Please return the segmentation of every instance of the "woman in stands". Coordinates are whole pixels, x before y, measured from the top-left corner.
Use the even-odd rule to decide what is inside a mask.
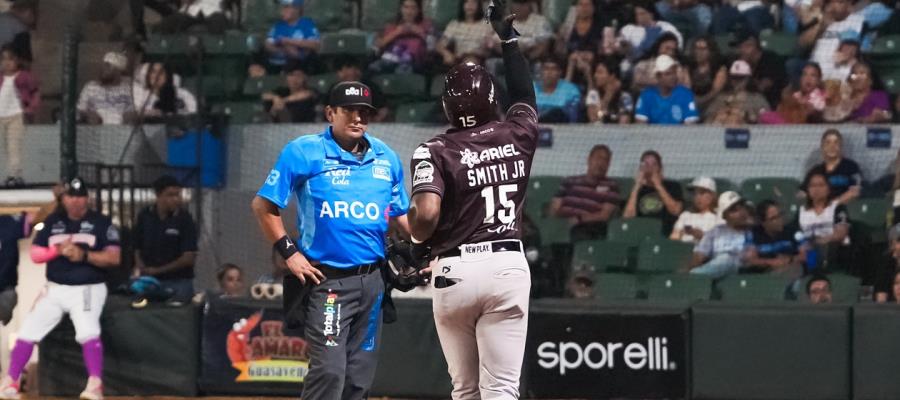
[[[841,204],[847,204],[860,196],[863,183],[862,171],[858,164],[853,160],[844,156],[843,149],[843,137],[837,129],[828,129],[823,133],[820,143],[820,149],[823,162],[813,167],[813,169],[819,169],[825,172],[830,192],[830,196]]]
[[[696,244],[700,242],[704,235],[718,225],[725,222],[716,214],[715,208],[718,196],[716,182],[710,177],[696,177],[687,189],[693,193],[693,208],[681,213],[673,228],[669,239],[673,240]]]
[[[757,123],[761,113],[768,112],[770,107],[764,96],[756,88],[752,78],[752,67],[746,62],[742,60],[735,60],[729,70],[729,80],[726,90],[718,94],[705,108],[704,117],[705,123],[731,126]]]
[[[683,40],[679,32],[672,24],[660,20],[653,1],[636,1],[633,6],[634,18],[633,22],[626,25],[620,30],[619,42],[620,52],[630,60],[637,60],[646,55],[662,35],[666,33],[674,35],[677,41],[677,47],[680,48]]]
[[[656,85],[657,81],[655,70],[656,58],[660,55],[667,55],[678,61],[680,65],[677,72],[678,76],[678,83],[686,87],[692,87],[689,70],[684,67],[678,44],[678,38],[673,34],[666,32],[661,35],[653,47],[635,66],[633,70],[632,87],[631,85],[632,92],[638,93],[646,87]]]
[[[826,121],[833,122],[851,121],[868,124],[889,122],[892,117],[889,95],[883,90],[873,90],[877,81],[869,65],[861,61],[853,65],[847,79],[841,87],[834,105],[826,106],[825,117]]]
[[[806,204],[800,207],[797,223],[809,249],[815,249],[816,255],[816,265],[806,265],[808,273],[821,265],[830,271],[819,271],[826,272],[833,271],[840,266],[848,267],[847,262],[851,254],[850,241],[850,223],[846,206],[831,198],[826,170],[816,167],[808,172],[801,188],[806,194]]]
[[[605,60],[600,60],[594,63],[592,76],[588,76],[588,89],[585,99],[588,121],[593,123],[630,124],[633,111],[633,98],[629,92],[622,90],[622,83],[619,78],[619,70],[617,65],[613,62]]]
[[[598,23],[596,13],[596,6],[594,0],[578,0],[575,4],[575,17],[572,23],[563,23],[560,27],[557,37],[557,42],[556,51],[558,56],[564,56],[583,52],[596,53],[603,38],[603,27]]]
[[[702,112],[713,99],[725,88],[728,78],[726,65],[723,61],[715,41],[708,37],[703,36],[694,40],[689,49],[687,65],[690,75],[691,88],[694,93],[697,106]]]
[[[448,24],[435,48],[442,58],[444,65],[449,67],[459,63],[464,55],[477,55],[483,58],[488,56],[488,50],[495,39],[490,25],[484,22],[484,0],[466,0],[459,3],[458,17]]]
[[[172,72],[163,63],[153,63],[149,65],[143,85],[137,84],[133,85],[133,98],[135,109],[142,117],[159,117],[171,115],[180,115],[196,113],[197,109],[197,103],[195,97],[187,90],[175,85]]]
[[[425,63],[427,55],[429,38],[433,33],[431,21],[424,17],[422,10],[422,0],[403,0],[400,4],[400,9],[394,22],[387,25],[374,41],[381,55],[379,60],[371,64],[370,68],[376,73],[405,73],[421,70]]]
[[[761,123],[772,124],[797,124],[821,122],[826,105],[826,96],[823,85],[821,68],[818,64],[811,62],[803,67],[801,78],[796,84],[784,89],[781,101],[775,112],[763,113],[760,119]]]

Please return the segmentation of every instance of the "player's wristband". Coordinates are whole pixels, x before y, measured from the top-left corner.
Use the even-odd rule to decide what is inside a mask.
[[[286,260],[295,254],[299,252],[299,251],[294,243],[288,235],[284,235],[274,243],[273,247],[282,257],[282,258]]]

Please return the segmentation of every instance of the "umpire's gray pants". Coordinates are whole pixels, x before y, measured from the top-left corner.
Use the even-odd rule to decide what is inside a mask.
[[[517,399],[519,395],[519,380],[525,349],[530,286],[530,274],[527,261],[521,252],[511,251],[493,253],[489,251],[480,253],[439,259],[432,273],[435,282],[441,276],[456,283],[449,287],[433,289],[433,309],[436,326],[453,385],[452,398],[456,400],[465,399]]]
[[[379,346],[382,314],[381,305],[384,287],[381,271],[376,269],[372,273],[336,279],[328,279],[312,289],[308,303],[306,324],[304,329],[310,358],[309,371],[304,380],[302,399],[307,400],[353,400],[366,398],[374,378],[377,362],[377,350]]]

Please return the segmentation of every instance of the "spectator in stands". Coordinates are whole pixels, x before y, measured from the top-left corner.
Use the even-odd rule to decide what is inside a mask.
[[[888,94],[882,90],[873,90],[875,78],[869,65],[863,62],[856,62],[846,80],[839,90],[836,101],[826,106],[825,115],[826,121],[833,122],[850,121],[869,124],[890,122],[892,116],[890,102]]]
[[[143,276],[157,277],[162,287],[175,291],[172,300],[178,302],[189,302],[194,294],[194,269],[197,252],[197,228],[190,214],[182,205],[182,186],[174,177],[166,175],[157,179],[152,185],[156,194],[156,202],[142,210],[138,216],[134,231],[134,263],[136,272]]]
[[[758,122],[760,114],[769,111],[769,105],[763,95],[756,91],[751,80],[752,72],[750,65],[745,61],[738,59],[732,63],[729,73],[728,89],[716,96],[706,110],[703,118],[708,123],[733,126],[737,125],[754,124]]]
[[[683,211],[678,218],[669,237],[672,240],[696,244],[700,242],[704,235],[723,222],[720,217],[715,211],[716,202],[718,197],[716,182],[712,178],[700,176],[694,179],[688,187],[688,190],[693,192],[693,209]]]
[[[231,263],[224,263],[216,273],[216,276],[219,287],[220,297],[225,298],[231,298],[244,297],[246,293],[245,292],[244,273],[240,267]]]
[[[652,1],[642,0],[633,5],[634,17],[633,21],[623,27],[620,31],[619,44],[621,53],[631,60],[638,60],[648,53],[663,33],[670,33],[677,38],[677,45],[680,47],[683,42],[681,35],[673,25],[665,21],[661,21],[654,5]]]
[[[803,183],[802,188],[806,194],[806,204],[801,207],[798,214],[798,226],[809,246],[815,249],[818,258],[816,264],[820,264],[819,260],[823,261],[833,269],[835,264],[839,267],[847,261],[850,254],[850,223],[846,206],[831,198],[826,170],[819,168],[814,168],[807,173]],[[808,270],[818,269],[818,265],[807,265]]]
[[[719,225],[704,235],[694,250],[690,273],[710,276],[714,279],[720,279],[732,274],[736,274],[746,261],[746,251],[750,236],[750,230],[753,226],[753,218],[748,205],[736,192],[728,191],[720,195],[718,201],[718,209],[725,223]]]
[[[847,80],[854,65],[859,62],[860,38],[856,32],[850,31],[841,32],[840,42],[839,46],[831,59],[827,60],[825,64],[821,64],[823,71],[823,81],[827,82],[832,81],[843,82]]]
[[[567,284],[567,291],[568,297],[578,299],[586,299],[593,298],[595,295],[593,291],[593,275],[586,271],[579,271],[574,273]]]
[[[565,71],[564,79],[575,84],[581,92],[587,92],[589,81],[591,79],[592,67],[597,59],[596,54],[588,51],[580,51],[569,54],[567,61],[567,67]]]
[[[841,35],[848,31],[853,32],[858,36],[862,34],[864,18],[861,14],[852,14],[853,0],[825,0],[824,12],[812,27],[803,32],[798,38],[798,42],[801,47],[807,49],[812,48],[811,61],[823,66],[829,66],[833,65],[841,43]]]
[[[659,153],[649,149],[642,154],[638,171],[635,177],[635,183],[627,201],[623,214],[623,218],[643,217],[656,218],[662,220],[662,233],[666,238],[671,234],[675,222],[683,209],[683,198],[681,186],[675,181],[664,179],[663,174],[663,163]]]
[[[828,129],[822,135],[820,146],[823,162],[813,167],[813,170],[819,170],[824,171],[829,187],[830,199],[834,199],[841,204],[847,204],[860,196],[863,180],[862,172],[859,166],[854,160],[844,157],[843,152],[843,137],[837,129]]]
[[[353,81],[362,83],[368,86],[373,93],[373,106],[378,110],[370,119],[370,121],[381,122],[387,120],[390,114],[390,110],[386,102],[379,85],[365,78],[358,59],[349,55],[345,55],[336,57],[334,63],[337,79],[336,83]],[[327,93],[319,93],[321,98],[325,99]]]
[[[764,200],[756,206],[757,225],[752,232],[752,242],[749,247],[746,262],[748,266],[741,271],[746,272],[774,273],[788,276],[792,278],[799,278],[803,273],[802,267],[805,261],[805,251],[798,242],[795,227],[786,227],[782,208],[773,200]]]
[[[373,63],[369,67],[374,73],[407,73],[421,70],[426,62],[428,47],[433,31],[432,21],[424,16],[422,9],[422,0],[402,0],[400,4],[400,9],[394,21],[388,24],[375,40],[375,44],[380,54],[379,60]]]
[[[669,33],[663,33],[654,46],[634,67],[632,73],[632,92],[638,93],[647,87],[655,85],[658,83],[655,69],[656,63],[660,56],[665,55],[676,61],[682,59],[678,48],[677,41],[675,36]],[[686,87],[691,87],[691,76],[689,70],[679,64],[677,68],[677,82]]]
[[[551,56],[543,59],[541,63],[541,80],[533,82],[540,121],[550,123],[571,123],[578,122],[581,97],[581,91],[571,82],[561,78],[564,65],[562,61]]]
[[[781,101],[778,105],[776,111],[761,114],[761,122],[768,124],[799,124],[821,122],[822,114],[826,106],[826,95],[823,88],[821,67],[814,63],[809,63],[804,67],[800,80],[796,86],[788,87],[783,90]]]
[[[574,6],[575,10],[575,16],[574,21],[570,24],[562,24],[558,33],[556,43],[556,55],[560,57],[584,52],[592,54],[596,53],[603,38],[603,28],[598,21],[595,14],[596,8],[593,0],[577,0]]]
[[[37,7],[37,1],[31,0],[16,0],[12,5],[8,12],[0,13],[0,47],[10,45],[13,50],[20,59],[29,63],[32,59],[30,29],[35,27]]]
[[[228,19],[225,15],[226,10],[222,7],[228,2],[221,0],[181,0],[180,5],[177,10],[164,17],[157,28],[160,32],[168,34],[174,34],[184,32],[197,26],[203,26],[207,32],[214,34],[223,34],[231,25]]]
[[[180,0],[129,0],[132,25],[138,40],[142,40],[146,39],[147,35],[146,25],[144,19],[144,7],[150,8],[158,14],[164,19],[174,14],[180,4]]]
[[[145,118],[164,117],[162,116],[193,114],[197,112],[197,100],[188,90],[176,86],[174,75],[165,64],[156,62],[149,64],[143,85],[133,84],[133,99],[135,109],[139,116]]]
[[[280,19],[270,30],[265,45],[265,50],[269,57],[269,64],[276,71],[280,71],[289,63],[297,63],[308,71],[312,69],[315,61],[315,55],[319,50],[321,45],[319,32],[314,21],[303,15],[304,0],[280,0],[281,4]]]
[[[54,200],[45,205],[37,212],[22,212],[11,215],[0,215],[0,326],[6,326],[11,319],[13,311],[17,303],[16,288],[18,284],[18,269],[20,257],[19,250],[19,241],[29,238],[33,229],[39,223],[43,222],[46,217],[55,211],[58,205],[58,199],[62,192],[62,186],[58,185],[54,190],[56,196]]]
[[[716,11],[713,17],[710,29],[711,33],[715,35],[723,35],[733,31],[735,28],[742,27],[757,34],[765,29],[772,29],[775,25],[775,19],[770,10],[771,4],[776,2],[772,0],[724,0]]]
[[[4,184],[8,187],[19,187],[24,185],[21,161],[22,161],[22,142],[25,132],[25,121],[31,122],[40,104],[40,94],[38,90],[37,82],[30,72],[21,68],[21,62],[11,46],[7,45],[0,48],[0,131],[5,140],[7,177]]]
[[[103,59],[104,64],[99,80],[91,81],[86,84],[82,90],[78,99],[77,108],[81,120],[90,124],[119,125],[131,120],[134,110],[131,92],[131,85],[122,78],[127,66],[127,59],[124,54],[117,52],[107,52]]]
[[[816,274],[807,282],[806,289],[806,294],[811,304],[828,304],[832,302],[832,292],[831,281],[826,275],[820,274]]]
[[[441,55],[444,65],[449,67],[457,64],[463,55],[470,54],[475,54],[486,58],[489,54],[488,50],[493,43],[494,36],[490,25],[484,22],[484,0],[465,0],[459,2],[458,17],[454,20],[449,22],[436,46],[437,52]]]
[[[549,55],[554,37],[554,34],[549,20],[544,16],[534,10],[534,0],[512,0],[509,5],[511,13],[516,15],[514,23],[516,30],[520,33],[519,42],[519,46],[529,60],[534,61]],[[495,50],[499,50],[499,41],[494,41]]]
[[[633,98],[629,92],[622,90],[622,84],[618,77],[619,72],[617,64],[601,60],[594,63],[593,75],[588,77],[588,89],[585,100],[588,121],[595,123],[627,124],[631,123],[634,103]]]
[[[737,48],[738,58],[748,63],[753,71],[753,81],[757,89],[763,94],[770,105],[778,104],[782,91],[787,81],[784,60],[774,52],[762,49],[758,36],[750,31],[741,29],[736,35],[736,39],[730,44]]]
[[[591,150],[588,157],[586,174],[568,177],[562,182],[559,190],[551,201],[548,214],[555,217],[567,219],[573,227],[571,236],[589,239],[596,239],[605,234],[606,224],[616,213],[621,199],[617,182],[607,176],[612,157],[612,151],[605,145],[595,145]]]
[[[314,122],[317,112],[316,107],[318,100],[317,93],[307,87],[307,77],[305,72],[297,67],[290,67],[284,74],[286,86],[278,88],[273,92],[263,93],[262,98],[266,108],[272,118],[273,122],[284,123],[291,123]]]
[[[655,71],[659,85],[646,88],[641,93],[635,108],[635,119],[637,123],[650,124],[693,124],[699,122],[699,114],[691,90],[677,83],[677,73],[679,66],[678,62],[666,55],[662,55],[656,58]]]
[[[694,93],[698,107],[701,111],[705,110],[715,97],[724,90],[728,80],[728,68],[722,59],[715,41],[705,35],[694,40],[690,47],[690,51],[688,55],[687,70],[690,75],[691,88]]]
[[[667,21],[681,21],[684,25],[692,28],[692,31],[686,34],[693,34],[685,39],[690,39],[707,33],[712,22],[713,15],[710,6],[697,0],[660,0],[656,2],[655,6],[662,18]]]

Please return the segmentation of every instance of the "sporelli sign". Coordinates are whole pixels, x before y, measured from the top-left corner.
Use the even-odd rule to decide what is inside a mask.
[[[647,314],[621,315],[560,315],[532,313],[526,355],[525,375],[528,382],[529,396],[540,397],[545,396],[583,398],[682,398],[686,397],[687,345],[687,317],[682,314],[651,315]]]

